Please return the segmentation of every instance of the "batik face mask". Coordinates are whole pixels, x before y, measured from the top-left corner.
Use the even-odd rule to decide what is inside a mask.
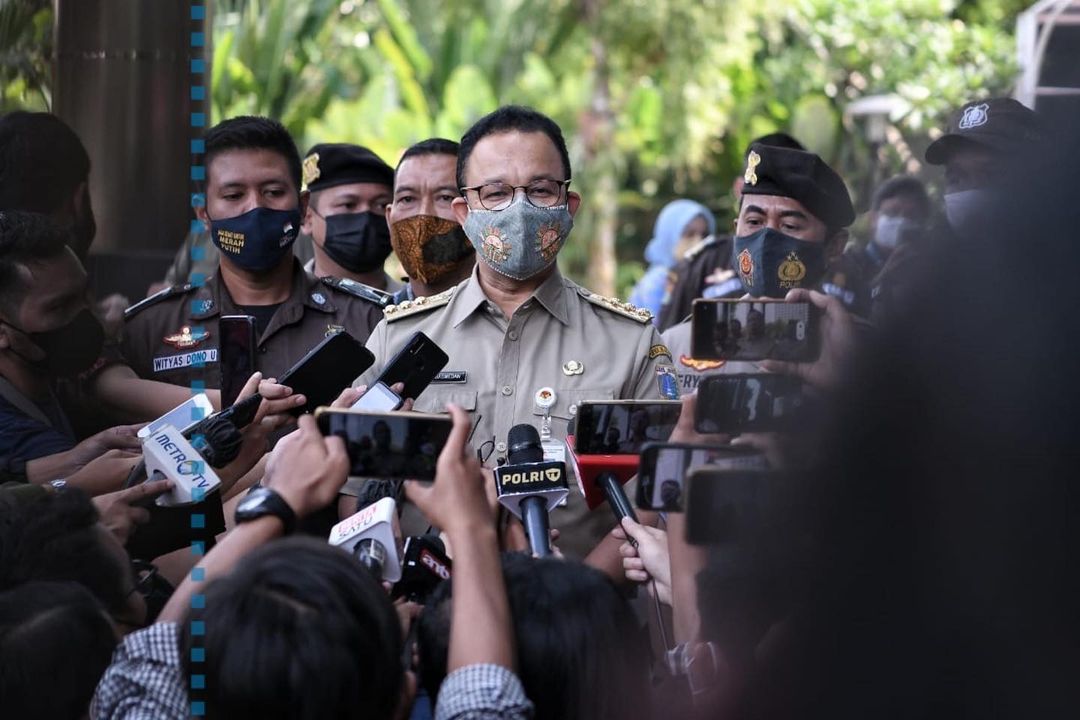
[[[474,250],[464,230],[458,223],[441,217],[426,215],[416,215],[393,223],[390,227],[390,238],[393,249],[408,277],[426,284],[436,283],[457,267],[458,263],[474,254]]]
[[[494,211],[471,208],[464,224],[464,230],[481,260],[494,270],[510,278],[526,280],[542,272],[553,264],[573,225],[573,220],[567,205],[540,208],[528,203],[522,193],[504,210]]]

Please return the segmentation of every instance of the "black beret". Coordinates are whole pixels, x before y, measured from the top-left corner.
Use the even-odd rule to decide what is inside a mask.
[[[306,155],[303,164],[303,182],[305,188],[314,192],[343,184],[358,183],[380,183],[392,188],[394,183],[394,170],[373,152],[362,146],[340,143],[314,145]]]
[[[800,202],[806,209],[830,228],[840,229],[849,226],[856,218],[849,193],[841,177],[818,156],[814,153],[787,148],[753,143],[747,156],[742,195],[772,195],[792,198]]]
[[[930,165],[945,165],[954,150],[965,145],[978,145],[998,153],[1009,154],[1022,150],[1031,143],[1040,139],[1043,131],[1037,114],[1013,98],[992,98],[968,102],[955,114],[950,124],[949,132],[936,140],[927,147],[925,158]]]

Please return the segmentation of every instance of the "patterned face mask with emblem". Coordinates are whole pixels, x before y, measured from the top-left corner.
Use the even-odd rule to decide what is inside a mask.
[[[820,282],[826,267],[824,244],[801,240],[770,228],[764,228],[752,234],[735,238],[733,250],[735,268],[746,292],[752,297],[784,298],[789,290],[796,288],[814,287]]]
[[[573,220],[567,205],[543,208],[532,206],[521,193],[506,209],[495,211],[471,208],[464,224],[464,230],[480,258],[496,272],[516,280],[526,280],[544,271],[553,264],[573,225]]]

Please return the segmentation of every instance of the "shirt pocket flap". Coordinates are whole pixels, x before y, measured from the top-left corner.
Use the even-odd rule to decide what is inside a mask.
[[[473,412],[477,409],[478,395],[476,391],[457,389],[452,390],[428,387],[414,403],[414,410],[432,413],[445,413],[447,404],[456,404],[467,412]]]

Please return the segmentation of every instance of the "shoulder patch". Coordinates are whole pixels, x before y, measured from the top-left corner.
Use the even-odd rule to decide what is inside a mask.
[[[164,300],[171,297],[184,294],[198,287],[191,283],[186,283],[182,285],[175,285],[161,290],[126,308],[123,312],[123,316],[124,320],[129,320],[140,312],[159,303]]]
[[[320,280],[329,287],[353,296],[377,304],[384,309],[392,303],[393,294],[389,293],[347,278],[324,277]]]
[[[457,288],[456,286],[434,296],[418,297],[413,300],[406,300],[400,303],[387,306],[384,310],[384,316],[387,322],[394,322],[401,319],[447,305],[452,298]]]
[[[589,302],[615,313],[642,323],[650,322],[654,315],[649,311],[618,299],[597,295],[579,286],[578,290],[580,295]]]

